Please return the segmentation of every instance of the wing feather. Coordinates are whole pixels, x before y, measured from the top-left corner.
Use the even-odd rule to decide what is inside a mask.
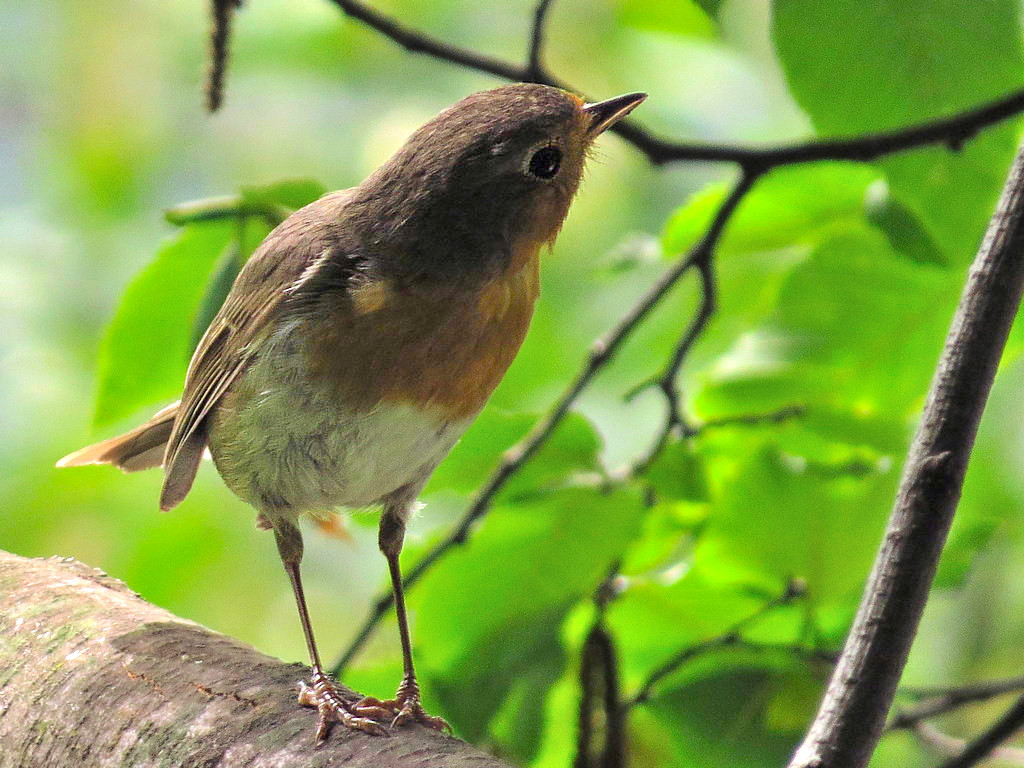
[[[202,338],[190,362],[182,398],[164,456],[165,479],[161,497],[161,508],[169,509],[181,501],[190,488],[207,441],[207,418],[220,399],[246,368],[251,360],[256,342],[273,319],[301,294],[304,287],[315,285],[322,274],[343,263],[347,258],[334,225],[348,195],[348,190],[330,194],[294,213],[270,233],[239,274],[223,305]]]

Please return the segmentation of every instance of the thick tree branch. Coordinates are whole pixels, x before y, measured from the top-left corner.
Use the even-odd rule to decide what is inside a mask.
[[[1024,285],[1024,151],[1020,149],[987,233],[970,271],[908,458],[888,528],[866,587],[858,613],[813,725],[790,763],[790,768],[862,768],[867,762],[879,738],[926,601],[958,500],[978,425]]]
[[[398,728],[390,737],[376,737],[335,727],[324,746],[314,747],[315,711],[296,705],[296,684],[309,674],[305,667],[275,660],[247,646],[148,604],[119,582],[81,564],[62,559],[31,560],[0,552],[0,760],[6,768],[97,768],[116,765],[216,766],[223,768],[311,768],[343,765],[347,768],[510,767],[453,738],[419,726]]]

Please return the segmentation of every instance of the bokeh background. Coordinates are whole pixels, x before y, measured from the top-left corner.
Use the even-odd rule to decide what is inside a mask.
[[[643,452],[659,428],[665,406],[655,390],[626,402],[624,392],[659,369],[696,305],[693,285],[677,290],[583,398],[556,451],[508,495],[474,540],[413,593],[414,629],[429,702],[460,734],[525,765],[569,765],[573,757],[579,645],[592,615],[589,595],[613,559],[625,557],[626,589],[610,610],[627,692],[674,650],[721,631],[771,597],[790,576],[807,579],[808,598],[767,621],[760,639],[808,648],[837,648],[850,617],[895,488],[902,456],[963,277],[1012,156],[1018,125],[991,130],[958,154],[935,148],[865,166],[844,163],[784,170],[765,180],[734,222],[720,254],[721,310],[683,371],[688,413],[694,421],[800,404],[807,416],[778,424],[720,429],[674,445],[651,479],[660,502],[649,508],[632,486],[611,494],[565,487],[580,472],[618,466]],[[110,468],[53,469],[60,455],[130,426],[176,396],[186,361],[182,339],[138,332],[135,362],[175,353],[154,381],[103,346],[104,335],[132,281],[178,233],[162,212],[181,202],[291,179],[314,179],[332,190],[357,184],[427,118],[469,92],[499,85],[495,79],[403,51],[319,0],[251,0],[236,19],[225,106],[212,117],[201,108],[208,11],[200,2],[0,2],[0,547],[27,556],[69,555],[106,570],[161,606],[288,660],[306,660],[292,598],[270,538],[205,465],[188,500],[168,515],[157,512],[159,472],[123,476]],[[1024,82],[1017,3],[916,0],[902,7],[873,2],[583,0],[554,6],[545,54],[550,69],[596,98],[642,89],[651,94],[636,119],[667,136],[727,143],[764,144],[898,126],[997,97]],[[444,533],[499,455],[554,398],[584,359],[588,343],[611,325],[697,233],[734,169],[706,163],[655,167],[618,137],[607,135],[544,271],[542,299],[525,347],[481,420],[428,490],[425,509],[411,526],[407,564]],[[1020,335],[1016,332],[983,424],[959,521],[907,673],[907,685],[945,684],[1018,673],[1024,632],[1024,480]],[[629,720],[631,765],[759,766],[780,764],[814,710],[825,671],[788,653],[749,654],[720,654],[666,682]],[[346,534],[309,529],[304,567],[312,612],[324,653],[333,658],[349,641],[386,578],[372,516],[346,522]],[[532,1],[381,0],[376,7],[450,40],[519,62],[526,53]],[[387,696],[400,676],[394,623],[386,623],[347,674],[348,683]],[[152,397],[101,408],[104,368],[122,363]],[[927,765],[934,759],[911,735],[887,736],[876,764]],[[196,275],[180,273],[149,306],[153,318],[210,279],[210,260]],[[939,723],[952,734],[970,735],[998,711],[983,706]]]

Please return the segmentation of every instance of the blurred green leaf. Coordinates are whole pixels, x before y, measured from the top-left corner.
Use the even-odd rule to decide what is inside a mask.
[[[700,3],[689,0],[677,0],[667,3],[660,0],[621,0],[618,13],[618,20],[623,26],[690,37],[712,37],[716,31],[715,25],[710,16],[711,12]]]
[[[884,234],[895,251],[917,262],[935,264],[948,264],[943,250],[931,234],[921,222],[918,216],[899,200],[892,197],[888,192],[888,188],[879,181],[869,187],[868,220]],[[879,194],[871,195],[876,189]]]
[[[494,407],[487,407],[481,414],[434,473],[426,489],[427,494],[447,489],[465,493],[471,492],[481,485],[497,465],[503,452],[514,444],[530,429],[537,417],[532,414],[511,414]]]
[[[95,415],[95,424],[105,424],[134,413],[141,407],[172,399],[180,392],[188,359],[194,319],[199,308],[209,276],[235,231],[234,222],[202,222],[189,225],[162,246],[155,259],[129,284],[101,345],[99,360],[100,376]]]
[[[193,325],[190,347],[191,351],[195,349],[215,316],[220,309],[236,277],[244,263],[238,242],[234,240],[227,247],[218,262],[209,281],[198,308]]]
[[[819,241],[833,223],[863,219],[867,187],[879,178],[878,172],[862,164],[846,163],[820,163],[779,168],[760,180],[744,199],[728,226],[719,250],[722,255],[772,250],[797,245],[812,245]],[[665,228],[662,241],[665,253],[674,256],[690,248],[704,232],[728,192],[729,184],[715,184],[697,193],[670,217]]]
[[[768,412],[796,403],[808,409],[800,421],[816,428],[853,430],[866,438],[874,428],[891,448],[892,423],[906,419],[921,403],[960,288],[945,270],[896,257],[876,229],[852,225],[821,244],[806,262],[793,269],[779,291],[774,319],[738,338],[733,348],[703,374],[697,401],[701,414]],[[877,427],[868,426],[877,418]]]
[[[725,487],[695,549],[695,561],[707,577],[725,584],[750,585],[777,591],[791,578],[805,579],[809,598],[815,605],[829,603],[854,604],[877,547],[896,487],[897,472],[823,474],[815,471],[806,460],[779,452],[768,438],[761,446],[749,446],[750,453],[736,471],[738,481]]]
[[[561,619],[574,603],[589,596],[638,532],[645,511],[638,492],[624,489],[605,494],[581,489],[566,489],[493,509],[469,546],[454,552],[427,574],[410,599],[416,613],[420,665],[442,698],[445,712],[460,733],[471,739],[480,739],[510,691],[509,681],[543,670],[543,679],[529,682],[531,706],[539,706],[541,694],[561,673],[561,647],[557,640]],[[502,722],[516,721],[518,716],[505,709]],[[528,748],[517,747],[522,755],[532,751],[537,744],[532,740]]]
[[[567,481],[572,474],[597,472],[601,470],[598,460],[601,444],[600,437],[588,419],[578,413],[570,412],[556,428],[552,435],[514,477],[510,479],[503,494],[507,498],[526,493],[531,494],[541,489],[557,487]]]
[[[677,440],[667,445],[648,469],[644,476],[651,484],[659,498],[700,502],[709,501],[709,494],[702,458],[693,448],[692,444],[685,440]]]

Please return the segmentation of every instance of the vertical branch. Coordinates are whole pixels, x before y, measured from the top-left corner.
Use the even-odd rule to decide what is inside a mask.
[[[547,15],[554,0],[540,0],[535,8],[526,68],[529,81],[541,83],[547,79],[541,59],[544,40],[544,27]]]
[[[958,500],[977,428],[1024,286],[1024,145],[1018,151],[996,211],[967,278],[908,458],[887,530],[867,584],[857,615],[813,725],[790,763],[790,768],[860,768],[867,763],[879,738],[925,604]]]
[[[220,107],[223,97],[223,87],[227,66],[230,29],[234,9],[241,6],[241,0],[212,0],[211,7],[210,56],[206,87],[207,108],[210,113],[214,112]]]
[[[580,704],[578,716],[577,751],[572,768],[624,768],[626,764],[625,743],[625,732],[627,709],[621,703],[618,661],[614,642],[605,625],[604,619],[607,606],[618,594],[616,582],[620,563],[616,562],[595,592],[596,617],[583,644],[580,671]],[[603,716],[603,742],[598,763],[594,761],[595,714],[598,710]],[[597,699],[600,690],[601,708],[597,709]]]

